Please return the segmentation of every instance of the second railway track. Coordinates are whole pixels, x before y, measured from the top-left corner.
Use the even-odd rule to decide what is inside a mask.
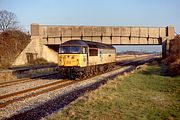
[[[6,82],[4,82],[0,83],[0,88],[1,88],[13,85],[20,84],[21,83],[32,82],[36,80],[42,78],[40,79],[44,79],[51,76],[57,75],[57,73],[53,73],[53,74],[44,75],[35,77],[27,78],[23,78],[19,79]]]

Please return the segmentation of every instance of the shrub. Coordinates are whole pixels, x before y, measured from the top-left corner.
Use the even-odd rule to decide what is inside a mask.
[[[180,35],[177,35],[174,39],[170,41],[170,54],[164,61],[163,59],[163,63],[167,65],[168,67],[168,73],[173,76],[178,75],[180,75]]]
[[[173,76],[180,75],[180,59],[178,59],[174,62],[169,64],[168,67],[168,71],[171,76]]]
[[[21,53],[28,44],[30,41],[30,36],[25,33],[18,30],[8,30],[10,31],[5,31],[1,33],[0,34],[0,63],[1,67],[6,68],[10,67],[11,65],[19,54]]]

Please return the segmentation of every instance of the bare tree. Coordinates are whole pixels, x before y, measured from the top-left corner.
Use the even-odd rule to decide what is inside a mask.
[[[17,18],[15,14],[11,12],[9,12],[6,10],[1,10],[0,13],[0,31],[10,30],[15,29],[19,29],[20,26],[18,25]]]

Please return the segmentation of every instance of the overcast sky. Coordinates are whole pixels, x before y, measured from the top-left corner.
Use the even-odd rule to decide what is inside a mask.
[[[124,26],[146,26],[165,27],[169,25],[174,25],[176,33],[180,34],[180,0],[0,0],[0,10],[7,10],[15,13],[16,14],[21,25],[23,25],[26,30],[29,30],[29,25],[32,23],[60,25],[100,25],[107,26],[111,25]]]

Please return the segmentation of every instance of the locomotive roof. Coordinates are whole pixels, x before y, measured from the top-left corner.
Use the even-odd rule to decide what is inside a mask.
[[[111,45],[105,44],[97,42],[90,41],[80,40],[71,40],[67,41],[61,44],[61,46],[87,46],[91,48],[95,48],[110,49],[116,49]]]

